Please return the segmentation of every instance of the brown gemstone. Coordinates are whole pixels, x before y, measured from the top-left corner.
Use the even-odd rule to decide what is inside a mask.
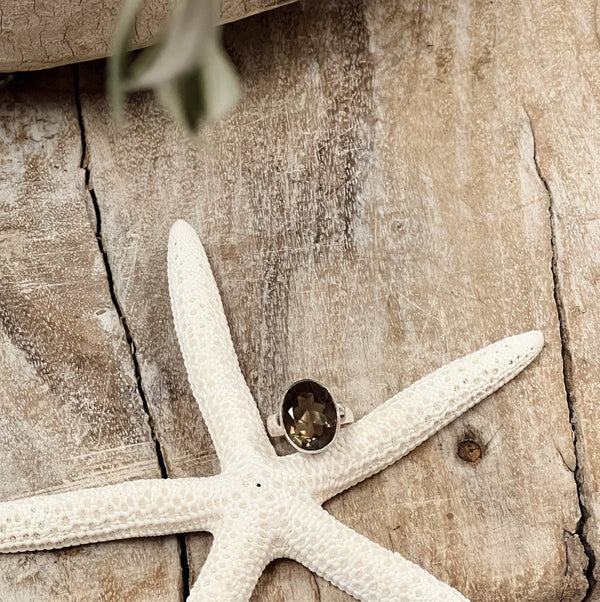
[[[338,427],[338,415],[336,405],[328,390],[313,380],[302,380],[291,386],[286,393],[282,405],[282,424],[287,436],[292,443],[303,451],[315,452],[323,450],[333,441]]]

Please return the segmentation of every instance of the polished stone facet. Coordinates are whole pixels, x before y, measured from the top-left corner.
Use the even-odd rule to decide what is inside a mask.
[[[282,425],[289,440],[302,451],[314,452],[321,451],[332,442],[337,432],[339,418],[335,402],[327,389],[316,382],[311,380],[302,380],[291,386],[286,393],[282,405]]]

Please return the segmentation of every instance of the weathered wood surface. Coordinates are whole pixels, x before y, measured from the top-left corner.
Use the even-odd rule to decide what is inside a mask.
[[[588,584],[583,575],[585,557],[576,532],[580,512],[572,470],[576,464],[562,376],[561,344],[554,297],[550,214],[546,189],[536,170],[531,115],[539,103],[529,71],[531,55],[546,32],[536,33],[518,10],[461,2],[426,8],[408,3],[391,8],[382,3],[336,7],[297,6],[230,28],[227,39],[246,85],[245,98],[235,113],[208,133],[205,149],[195,153],[143,97],[134,104],[129,120],[119,131],[108,121],[102,96],[92,90],[83,96],[83,112],[92,161],[92,176],[103,219],[103,231],[117,291],[131,324],[149,400],[171,475],[202,474],[216,469],[215,459],[185,382],[168,314],[164,275],[156,284],[156,269],[164,265],[166,232],[173,219],[184,216],[199,228],[215,266],[244,370],[264,414],[271,412],[285,384],[308,374],[328,383],[361,414],[433,367],[503,335],[535,326],[544,329],[548,342],[544,356],[524,376],[404,461],[329,504],[332,512],[371,537],[408,555],[477,600],[582,599]],[[293,599],[316,597],[315,582],[323,599],[347,598],[298,567],[282,562],[262,581],[258,599]],[[485,447],[484,459],[473,467],[456,458],[456,445],[468,437]],[[189,541],[192,575],[197,573],[207,545],[196,536]],[[540,76],[538,95],[549,87]]]
[[[84,170],[80,169],[81,142],[71,69],[47,73],[21,83],[21,87],[0,89],[0,113],[10,118],[0,121],[0,398],[0,448],[3,454],[0,469],[0,498],[4,500],[161,475],[144,407],[138,392],[129,347],[110,294],[103,259],[96,241]],[[100,600],[107,601],[179,601],[181,570],[177,538],[81,547],[56,553],[0,555],[0,598],[3,602]]]
[[[593,3],[573,3],[570,9],[546,13],[546,28],[557,33],[538,48],[537,58],[552,86],[544,95],[538,91],[539,98],[530,114],[535,133],[539,172],[545,183],[553,217],[558,304],[562,320],[565,360],[565,380],[568,387],[577,437],[578,467],[582,504],[589,517],[585,523],[584,532],[591,549],[597,557],[600,547],[600,379],[598,360],[600,353],[600,199],[599,188],[600,124],[598,108],[600,104],[600,60],[598,32]],[[596,563],[593,577],[598,581],[600,566]],[[599,587],[589,600],[600,600]],[[564,53],[564,47],[577,48],[575,52]]]
[[[0,72],[22,71],[40,69],[107,56],[115,25],[124,0],[36,0],[24,2],[20,0],[4,0],[0,5]],[[147,0],[137,20],[133,45],[138,48],[151,44],[163,30],[175,0]],[[231,22],[296,0],[220,0],[220,15],[222,23]]]
[[[477,601],[571,601],[600,599],[584,570],[598,548],[598,467],[596,339],[598,248],[597,218],[598,50],[593,3],[457,1],[435,3],[358,1],[339,3],[301,3],[227,27],[226,40],[245,84],[242,102],[230,116],[208,129],[202,149],[193,149],[145,94],[133,99],[126,122],[117,128],[107,114],[101,63],[82,65],[80,100],[93,196],[83,193],[77,113],[65,71],[56,76],[65,86],[39,91],[34,75],[2,113],[15,116],[4,128],[3,185],[1,202],[11,208],[2,226],[3,269],[2,316],[4,392],[2,449],[13,450],[5,467],[20,486],[2,480],[2,498],[158,473],[156,457],[132,368],[106,284],[109,279],[130,334],[164,470],[172,477],[216,473],[219,464],[186,382],[169,311],[165,270],[167,232],[174,218],[186,217],[202,235],[220,286],[242,366],[264,417],[273,410],[285,385],[299,377],[317,377],[362,415],[399,389],[443,363],[505,335],[536,327],[543,330],[548,344],[539,359],[521,376],[399,463],[331,501],[327,509],[360,532],[418,562]],[[49,600],[78,599],[75,593],[96,587],[102,600],[176,599],[181,579],[177,541],[107,543],[61,553],[0,558],[10,567],[0,582],[0,599],[25,600],[35,586]],[[254,600],[347,600],[347,596],[290,561],[275,562],[259,583]],[[113,451],[84,478],[73,441],[80,441],[81,422],[97,435],[86,440],[89,449]],[[207,535],[190,535],[185,539],[191,579],[197,575],[209,546]],[[467,439],[481,446],[484,456],[476,464],[459,459],[456,448]],[[113,329],[93,330],[95,306],[111,314]],[[111,270],[107,277],[95,242],[95,208],[101,217],[100,242]],[[45,143],[33,123],[53,123],[57,134]],[[109,395],[111,379],[128,378],[127,393]],[[102,578],[112,565],[121,568],[109,594]],[[32,298],[28,290],[60,293],[68,301]],[[62,376],[58,393],[46,384],[50,368]],[[116,551],[144,558],[139,564],[115,559]],[[581,522],[576,475],[579,482],[587,520]],[[38,409],[41,397],[48,406],[41,429]],[[578,436],[577,457],[573,446],[570,407]],[[95,359],[113,370],[88,364],[92,342]],[[31,245],[21,244],[26,223]],[[28,570],[45,562],[33,580]]]

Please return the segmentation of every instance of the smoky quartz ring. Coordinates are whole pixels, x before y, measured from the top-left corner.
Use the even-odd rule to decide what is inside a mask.
[[[328,389],[313,380],[300,380],[289,387],[283,397],[279,413],[269,416],[267,420],[267,431],[271,437],[285,437],[288,441],[297,451],[305,453],[317,453],[323,451],[334,441],[341,426],[353,422],[354,418],[352,411],[348,408],[334,401]]]

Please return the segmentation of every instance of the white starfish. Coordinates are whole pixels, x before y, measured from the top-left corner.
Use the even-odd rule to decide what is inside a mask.
[[[176,330],[192,388],[221,462],[221,474],[212,477],[144,480],[53,495],[39,496],[0,504],[0,552],[51,549],[116,539],[208,530],[214,534],[214,544],[187,601],[247,601],[266,565],[275,558],[292,558],[360,600],[422,602],[458,601],[466,598],[413,563],[356,533],[321,508],[321,503],[398,460],[451,421],[519,373],[542,350],[543,334],[534,331],[505,339],[441,368],[398,394],[355,423],[342,429],[333,445],[321,454],[277,456],[267,437],[255,403],[240,370],[214,278],[203,249],[192,227],[180,220],[171,229],[168,264],[170,293]]]

